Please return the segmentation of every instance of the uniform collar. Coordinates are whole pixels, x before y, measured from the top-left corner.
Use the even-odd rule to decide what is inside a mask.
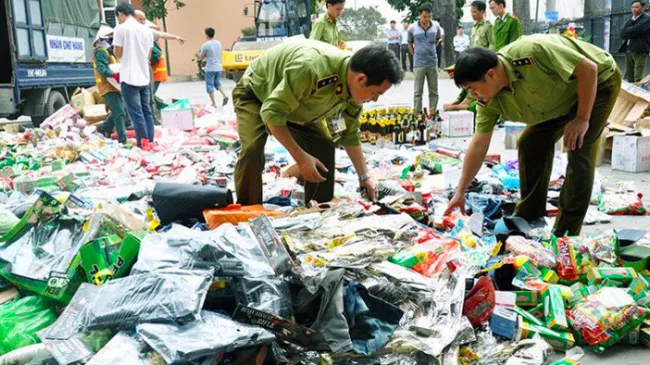
[[[351,98],[351,94],[350,94],[347,82],[347,78],[349,66],[351,60],[351,56],[345,59],[342,63],[338,71],[339,81],[335,87],[339,87],[340,84],[342,84],[342,93],[340,96],[346,100]]]
[[[476,21],[474,25],[482,25],[488,22],[489,21],[485,18],[482,20],[477,22]]]
[[[509,15],[507,11],[506,11],[502,17],[498,17],[498,20],[501,21],[505,21],[508,16]]]
[[[325,17],[327,22],[335,24],[337,23],[337,20],[330,17],[328,13],[325,13]]]
[[[503,65],[509,80],[509,87],[511,91],[514,90],[513,86],[514,82],[518,81],[522,79],[521,75],[522,74],[517,71],[509,60],[502,55],[498,54],[499,61]]]

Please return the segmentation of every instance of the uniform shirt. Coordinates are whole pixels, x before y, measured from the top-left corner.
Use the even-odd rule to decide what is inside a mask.
[[[488,21],[484,19],[484,20],[480,22],[476,22],[472,27],[470,33],[470,47],[474,47],[491,48],[494,43],[494,33],[492,24]]]
[[[457,35],[455,36],[453,40],[454,48],[456,52],[462,52],[466,50],[469,46],[470,43],[469,38],[466,34],[461,35],[463,36]]]
[[[522,27],[518,18],[511,14],[505,13],[503,17],[497,18],[494,25],[494,39],[493,50],[497,51],[513,42],[522,36]]]
[[[261,118],[265,125],[285,126],[288,121],[298,124],[320,123],[325,118],[335,117],[342,111],[347,129],[341,133],[341,143],[346,147],[360,144],[358,133],[359,125],[359,116],[363,107],[354,103],[347,87],[347,74],[351,53],[321,42],[306,40],[281,44],[266,51],[248,67],[241,81],[245,87],[249,87],[263,104],[260,111]]]
[[[120,81],[132,86],[147,86],[150,82],[150,71],[149,54],[152,49],[154,40],[153,35],[149,28],[144,25],[139,23],[135,18],[129,17],[125,22],[117,26],[114,31],[114,38],[113,42],[114,46],[119,46],[123,48],[122,58],[121,60]]]
[[[326,12],[313,23],[311,33],[309,39],[314,40],[321,41],[338,47],[340,40],[339,33],[336,20],[330,18]]]
[[[206,63],[205,72],[223,72],[222,61],[222,47],[221,43],[217,40],[210,40],[201,45],[200,56],[205,57]]]
[[[400,44],[401,35],[398,29],[386,29],[385,32],[387,38],[388,44]],[[392,39],[389,38],[395,36],[399,36],[400,38]]]
[[[408,41],[409,31],[408,29],[401,31],[401,44],[404,45],[408,45]]]
[[[598,84],[607,81],[615,72],[617,65],[609,53],[589,43],[560,35],[533,35],[524,37],[498,52],[499,62],[504,65],[509,81],[509,87],[500,91],[492,101],[485,105],[479,103],[476,124],[477,132],[492,132],[500,114],[507,120],[521,121],[530,126],[568,115],[575,110],[577,103],[576,79],[573,75],[576,66],[586,58],[596,63],[598,70]]]
[[[442,38],[442,32],[440,27],[437,22],[431,22],[428,28],[424,29],[421,26],[419,20],[414,26],[409,29],[409,43],[413,43],[414,47],[414,68],[434,66],[437,66],[436,42]]]

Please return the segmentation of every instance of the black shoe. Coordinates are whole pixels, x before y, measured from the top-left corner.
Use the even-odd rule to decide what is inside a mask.
[[[223,99],[222,106],[223,106],[227,105],[229,101],[229,99],[230,98],[226,97]]]

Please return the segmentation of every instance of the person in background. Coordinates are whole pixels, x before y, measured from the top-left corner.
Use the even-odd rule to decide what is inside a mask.
[[[485,18],[486,5],[484,1],[473,1],[471,5],[471,13],[472,17],[475,22],[472,27],[470,33],[470,47],[481,47],[491,49],[494,44],[494,32],[492,24]]]
[[[494,25],[494,43],[492,47],[493,51],[498,51],[502,48],[518,39],[522,36],[522,27],[518,18],[506,11],[506,0],[491,0],[489,4],[492,12],[497,18]]]
[[[420,7],[419,21],[409,29],[409,48],[414,57],[415,90],[414,93],[414,107],[417,113],[423,112],[423,105],[422,100],[425,78],[427,81],[429,92],[429,107],[431,115],[435,115],[437,110],[438,96],[438,66],[436,50],[436,45],[442,37],[442,32],[438,23],[431,20],[432,8],[431,4],[425,4]]]
[[[109,138],[115,128],[117,130],[118,142],[125,143],[127,139],[126,133],[125,114],[125,106],[119,89],[112,85],[107,79],[112,77],[119,82],[119,74],[114,75],[108,66],[117,62],[117,61],[111,50],[110,38],[107,34],[102,35],[98,34],[98,36],[94,43],[94,51],[92,60],[96,83],[98,90],[104,99],[111,113],[100,128],[105,137]]]
[[[453,40],[454,47],[456,58],[457,59],[460,53],[467,49],[469,46],[470,40],[469,42],[469,37],[465,34],[465,30],[463,26],[458,26],[457,33]]]
[[[114,30],[114,43],[115,55],[121,62],[119,77],[121,84],[122,95],[127,107],[128,114],[136,132],[137,146],[142,147],[154,141],[154,121],[151,107],[150,84],[150,72],[151,68],[149,62],[151,55],[154,37],[150,29],[138,22],[134,17],[135,11],[132,5],[128,3],[121,3],[116,6],[115,11],[119,24]]]
[[[437,65],[439,69],[441,66],[442,47],[443,45],[445,34],[444,28],[442,27],[440,23],[440,19],[438,18],[439,19],[435,19],[435,22],[440,29],[441,37],[437,42],[436,45]]]
[[[401,32],[401,59],[403,71],[407,72],[407,69],[413,72],[413,55],[410,53],[408,45],[408,33],[410,24],[406,21],[402,21],[403,29]],[[408,62],[408,69],[407,66],[407,60]]]
[[[648,54],[650,51],[650,17],[644,13],[646,5],[643,1],[634,1],[632,4],[632,17],[625,24],[621,31],[623,42],[618,52],[625,53],[625,62],[626,66],[625,77],[627,81],[632,83],[641,81],[643,77]]]
[[[215,31],[212,27],[206,27],[205,32],[207,40],[201,47],[199,54],[201,59],[206,61],[205,74],[206,90],[211,100],[213,108],[217,106],[216,105],[214,94],[215,89],[219,91],[223,96],[222,105],[224,106],[228,103],[229,99],[222,86],[220,80],[223,72],[222,63],[222,46],[220,42],[214,39]]]
[[[309,39],[314,40],[321,41],[343,49],[345,48],[345,43],[340,38],[337,26],[337,22],[342,14],[345,7],[345,0],[326,0],[326,12],[313,23],[311,33]]]
[[[400,50],[401,36],[400,31],[396,29],[396,21],[392,20],[390,23],[390,28],[385,31],[387,39],[389,49],[393,52],[398,59],[400,58]]]
[[[518,153],[521,198],[515,209],[515,214],[533,224],[540,223],[547,214],[546,208],[549,184],[555,152],[555,144],[563,136],[564,146],[569,152],[564,184],[559,197],[559,212],[555,221],[554,234],[559,237],[579,235],[591,197],[595,172],[595,163],[602,133],[615,104],[621,85],[621,73],[612,55],[589,43],[568,37],[556,35],[530,35],[497,52],[477,47],[470,48],[462,53],[455,66],[454,79],[457,86],[465,88],[479,101],[476,118],[476,131],[468,147],[459,183],[444,215],[456,208],[465,209],[465,192],[483,164],[499,116],[523,122],[526,126],[518,141]]]

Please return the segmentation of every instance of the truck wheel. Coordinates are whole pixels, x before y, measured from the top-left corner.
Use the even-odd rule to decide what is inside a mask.
[[[43,118],[45,119],[53,114],[58,110],[63,107],[66,103],[64,96],[58,91],[52,90],[49,95],[47,101],[43,110]]]

